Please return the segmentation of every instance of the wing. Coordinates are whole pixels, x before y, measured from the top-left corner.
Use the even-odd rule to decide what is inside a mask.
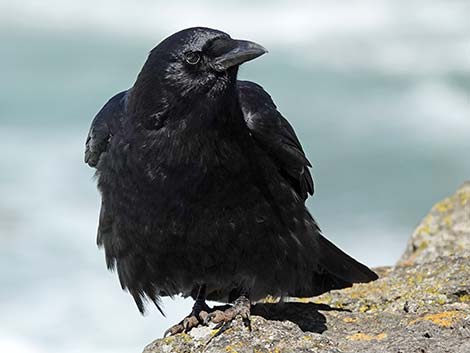
[[[92,167],[96,167],[102,154],[107,150],[108,141],[114,133],[119,128],[122,119],[125,113],[125,108],[127,97],[127,91],[124,91],[117,94],[109,100],[97,114],[93,120],[86,140],[85,149],[85,162]]]
[[[289,123],[278,111],[270,96],[261,86],[249,81],[238,81],[238,85],[239,99],[246,123],[250,131],[252,136],[261,148],[270,155],[277,165],[280,172],[298,194],[301,197],[305,200],[309,194],[313,196],[314,188],[313,180],[309,170],[311,165],[304,153],[300,143],[292,127]]]
[[[85,161],[89,166],[97,168],[100,159],[107,150],[109,141],[120,127],[125,114],[127,95],[128,91],[123,91],[112,97],[101,109],[96,115],[92,122],[86,141],[85,148]],[[97,246],[104,247],[107,267],[111,270],[116,267],[116,253],[115,238],[113,235],[113,215],[106,198],[106,194],[102,194],[102,198],[97,235]],[[139,297],[136,294],[135,298],[140,310],[143,311],[143,306]]]
[[[260,147],[270,155],[277,165],[282,175],[289,181],[293,188],[304,200],[314,191],[313,182],[309,169],[311,166],[305,155],[292,127],[286,119],[280,114],[268,93],[264,91],[262,87],[249,81],[238,81],[239,99],[246,123],[253,137]],[[313,273],[312,286],[298,289],[288,295],[301,297],[318,295],[332,289],[348,287],[357,282],[367,282],[377,279],[377,275],[364,265],[355,260],[338,248],[324,237],[313,218],[308,214],[307,220],[311,227],[310,234],[314,237],[315,245],[315,255],[310,255],[317,259],[319,268]]]

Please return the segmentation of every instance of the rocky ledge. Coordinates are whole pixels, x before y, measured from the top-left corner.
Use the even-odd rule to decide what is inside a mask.
[[[409,353],[470,352],[470,183],[467,182],[452,196],[436,204],[412,235],[405,253],[395,267],[375,268],[381,278],[372,283],[355,285],[351,288],[329,292],[314,298],[303,298],[280,304],[270,303],[255,304],[252,311],[252,329],[251,333],[239,319],[223,334],[213,337],[216,331],[208,327],[195,328],[188,334],[182,334],[154,341],[145,348],[144,353],[302,353],[306,352],[325,353],[343,352],[360,353],[372,352]]]

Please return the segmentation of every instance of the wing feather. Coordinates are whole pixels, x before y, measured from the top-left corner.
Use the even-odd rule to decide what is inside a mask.
[[[127,91],[124,91],[117,94],[110,99],[97,114],[93,120],[85,144],[85,163],[92,167],[96,167],[102,154],[106,151],[109,140],[115,131],[119,128],[122,119],[125,113],[125,108],[127,97]]]
[[[274,160],[278,167],[280,172],[289,182],[297,193],[305,200],[308,196],[308,194],[313,195],[314,189],[314,183],[309,168],[311,165],[306,156],[292,126],[289,123],[279,112],[276,106],[269,95],[261,86],[249,81],[238,81],[238,85],[239,99],[246,123],[253,137],[260,147]]]

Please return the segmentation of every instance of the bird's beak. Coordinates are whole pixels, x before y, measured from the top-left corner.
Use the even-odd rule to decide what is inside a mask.
[[[215,58],[211,63],[213,68],[217,71],[224,71],[231,67],[235,66],[254,59],[268,52],[264,47],[256,43],[250,41],[242,40],[233,40],[232,38],[231,43],[231,50]]]

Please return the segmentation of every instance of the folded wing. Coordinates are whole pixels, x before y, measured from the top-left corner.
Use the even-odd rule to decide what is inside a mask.
[[[250,131],[252,136],[260,147],[271,157],[278,167],[281,175],[290,183],[292,187],[304,201],[308,196],[308,194],[313,195],[314,189],[313,180],[309,170],[310,164],[292,127],[286,119],[280,114],[268,93],[261,86],[249,81],[238,81],[238,88],[240,104],[243,112],[246,123]]]
[[[114,132],[118,129],[125,114],[125,107],[127,96],[127,91],[124,91],[117,94],[110,99],[97,114],[93,120],[86,140],[85,149],[85,162],[92,167],[96,167],[102,154],[106,152],[108,143]]]

